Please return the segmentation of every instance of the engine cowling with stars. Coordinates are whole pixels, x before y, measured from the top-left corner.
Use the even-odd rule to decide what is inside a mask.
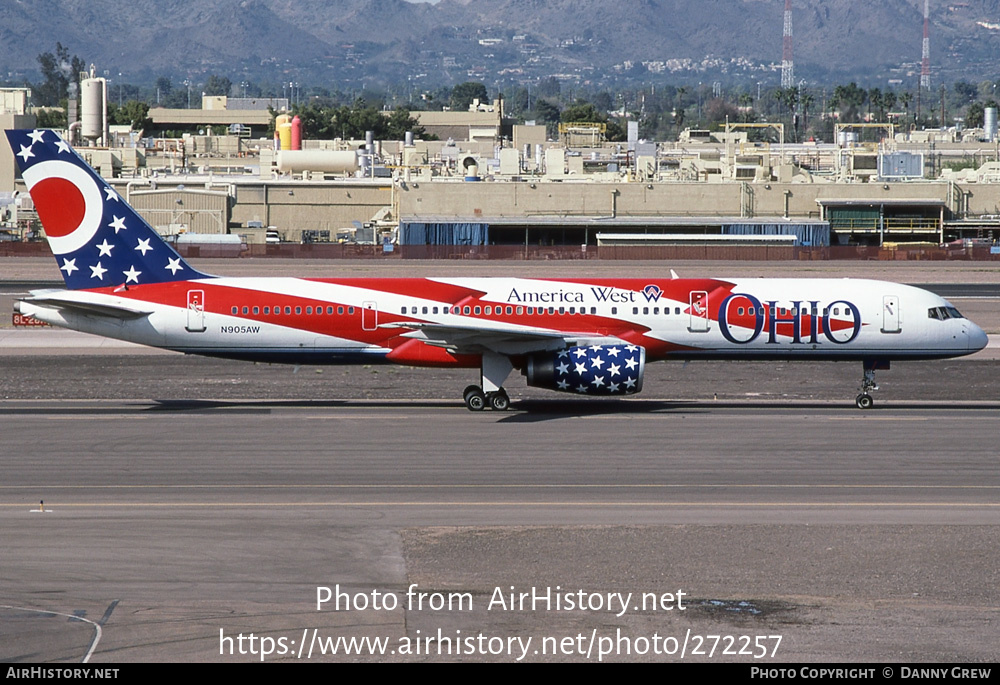
[[[585,395],[628,395],[641,392],[646,352],[642,347],[627,344],[613,345],[599,345],[571,347],[560,351],[537,354],[528,358],[525,371],[529,386]]]

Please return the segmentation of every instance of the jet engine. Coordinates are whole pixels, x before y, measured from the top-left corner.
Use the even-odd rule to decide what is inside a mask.
[[[541,353],[528,357],[525,372],[529,386],[588,395],[623,395],[639,393],[642,387],[645,358],[645,349],[634,345],[595,345],[573,347],[556,352]]]

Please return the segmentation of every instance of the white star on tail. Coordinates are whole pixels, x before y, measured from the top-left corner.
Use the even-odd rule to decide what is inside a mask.
[[[135,250],[141,252],[144,257],[147,251],[154,249],[149,245],[150,239],[140,239]]]
[[[107,225],[110,227],[114,228],[116,235],[118,234],[120,230],[128,230],[124,223],[125,220],[124,217],[120,217],[114,216],[113,222]]]
[[[65,259],[64,257],[64,262],[60,269],[65,271],[67,275],[71,275],[73,271],[80,269],[75,266],[75,259]]]
[[[44,143],[44,131],[37,129],[28,134],[28,135],[34,143]]]
[[[126,283],[131,282],[138,283],[138,276],[143,272],[135,270],[135,266],[131,266],[128,271],[123,271],[123,273],[126,277]]]
[[[183,269],[180,263],[180,258],[174,259],[168,259],[168,265],[164,268],[171,271],[173,275],[176,275],[177,271]]]
[[[99,250],[99,256],[111,256],[111,250],[115,247],[113,244],[109,244],[107,240],[105,239],[102,244],[96,246]]]
[[[58,140],[56,144],[57,145],[58,153],[70,153],[70,145],[63,140]]]
[[[30,146],[26,147],[22,145],[20,146],[21,150],[16,155],[22,157],[25,162],[31,157],[35,156],[31,150]]]
[[[88,267],[92,270],[91,278],[98,278],[99,280],[103,280],[103,276],[107,271],[107,269],[103,268],[99,261],[96,266],[92,266]]]
[[[108,186],[103,189],[106,194],[106,201],[112,201],[110,200],[120,201],[119,195],[109,186]]]

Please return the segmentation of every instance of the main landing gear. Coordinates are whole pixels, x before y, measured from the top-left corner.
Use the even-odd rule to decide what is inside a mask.
[[[874,401],[870,393],[879,389],[875,379],[875,369],[889,369],[889,361],[883,361],[865,360],[863,363],[864,375],[860,391],[856,398],[856,403],[857,407],[863,410],[873,408]]]
[[[481,411],[488,408],[498,411],[506,411],[510,405],[510,399],[502,385],[514,368],[507,356],[492,352],[485,352],[482,356],[482,386],[470,385],[464,390],[463,397],[467,408],[471,411]]]
[[[480,386],[474,385],[470,385],[465,390],[463,394],[467,408],[471,411],[481,411],[488,408],[498,411],[506,411],[510,405],[510,399],[503,387],[494,392],[484,393]]]

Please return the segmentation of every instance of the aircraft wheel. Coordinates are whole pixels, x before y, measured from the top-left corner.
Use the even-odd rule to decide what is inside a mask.
[[[486,406],[487,402],[486,397],[481,388],[477,386],[469,386],[464,393],[464,400],[469,411],[482,411]]]
[[[510,405],[510,401],[508,396],[505,391],[502,389],[487,396],[487,398],[492,409],[498,411],[506,411]]]
[[[863,409],[869,409],[873,406],[874,402],[872,396],[866,393],[861,393],[856,398],[856,404],[858,408]]]

